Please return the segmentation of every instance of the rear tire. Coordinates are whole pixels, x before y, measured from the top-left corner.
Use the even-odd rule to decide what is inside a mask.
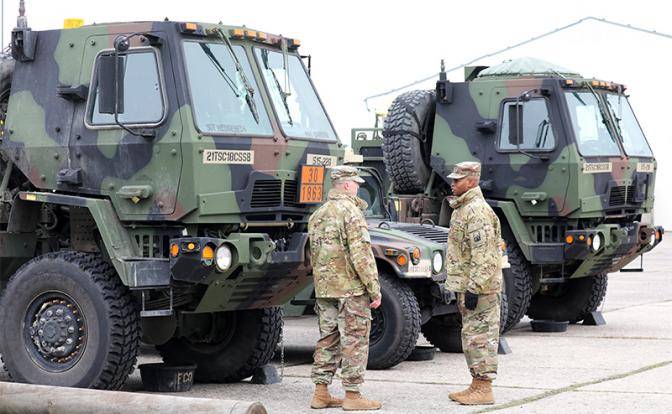
[[[589,314],[597,309],[606,295],[608,280],[608,276],[605,274],[601,275],[591,276],[575,279],[570,279],[567,284],[562,293],[556,296],[546,295],[538,293],[533,296],[530,307],[527,313],[530,318],[534,319],[560,321],[568,321],[571,323],[576,323],[582,321]]]
[[[139,311],[129,291],[121,282],[114,268],[98,255],[70,251],[42,255],[24,264],[11,278],[0,301],[0,351],[6,369],[14,380],[25,383],[84,388],[119,389],[133,370],[136,362],[140,335]]]
[[[156,347],[166,363],[173,365],[196,364],[195,380],[201,382],[236,382],[251,376],[255,369],[269,363],[272,358],[282,331],[282,312],[280,307],[215,313],[209,315],[212,319],[212,332],[217,334],[217,338],[202,339],[198,340],[184,337],[174,338],[162,345]]]
[[[397,193],[404,194],[413,194],[424,191],[430,175],[429,161],[435,105],[435,95],[434,91],[415,90],[400,95],[393,102],[384,121],[383,138],[383,158],[386,169]]]
[[[412,289],[402,281],[385,273],[381,273],[379,278],[381,287],[382,303],[378,309],[372,311],[373,318],[370,337],[368,367],[370,369],[385,369],[394,366],[407,359],[415,347],[419,335],[421,320],[419,305]]]

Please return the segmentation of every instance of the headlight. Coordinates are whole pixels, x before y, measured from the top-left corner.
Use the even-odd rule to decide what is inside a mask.
[[[226,271],[231,267],[232,261],[232,253],[230,249],[227,245],[223,244],[217,248],[216,253],[216,260],[215,260],[217,268],[221,271]]]
[[[652,233],[650,239],[649,244],[653,247],[656,243],[656,232]]]
[[[410,253],[412,263],[415,265],[419,264],[421,257],[421,252],[419,248],[417,247],[416,247],[411,251],[411,255]]]
[[[593,252],[598,252],[602,246],[603,242],[602,239],[602,235],[599,233],[592,238],[591,248],[592,247]]]
[[[432,259],[432,269],[434,273],[438,273],[442,270],[443,266],[443,257],[441,253],[439,252],[435,252]]]

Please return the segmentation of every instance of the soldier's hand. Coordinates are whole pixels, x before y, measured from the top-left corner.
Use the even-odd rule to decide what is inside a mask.
[[[376,309],[379,307],[380,307],[382,301],[382,297],[381,297],[376,300],[370,303],[370,308],[375,309]]]
[[[477,307],[478,299],[478,295],[468,291],[466,292],[465,293],[464,302],[465,308],[469,310],[473,310]]]

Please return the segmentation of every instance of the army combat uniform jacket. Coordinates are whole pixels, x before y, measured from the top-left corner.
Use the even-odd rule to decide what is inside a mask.
[[[380,298],[380,288],[375,260],[371,247],[371,242],[366,221],[362,211],[366,206],[366,202],[357,197],[351,196],[339,189],[331,189],[328,195],[328,200],[310,218],[308,227],[316,297],[321,298],[341,298],[359,296],[367,293],[372,302]]]
[[[501,292],[502,279],[500,245],[501,241],[501,229],[499,219],[485,200],[479,187],[474,187],[449,203],[454,210],[451,216],[446,268],[447,274],[446,286],[448,290],[456,292],[464,292],[469,291],[475,294],[488,294]]]

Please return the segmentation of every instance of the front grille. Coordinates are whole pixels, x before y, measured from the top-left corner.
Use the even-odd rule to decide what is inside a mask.
[[[437,243],[447,243],[448,237],[448,230],[444,228],[439,227],[419,226],[401,226],[396,229],[407,232],[419,237],[427,239]]]
[[[636,186],[632,185],[626,186],[615,186],[610,188],[609,195],[609,207],[620,206],[628,204],[631,205],[640,203],[636,200],[637,190]]]
[[[628,186],[627,187],[627,203],[630,204],[636,204],[637,202],[635,201],[636,191],[636,187],[632,185]]]
[[[281,190],[282,180],[257,180],[254,184],[252,197],[249,205],[253,208],[259,208],[278,207],[281,203]]]
[[[286,180],[284,184],[283,195],[283,203],[285,207],[298,207],[297,200],[297,182],[293,180]]]
[[[609,206],[617,206],[624,205],[626,201],[626,186],[616,186],[611,188],[609,194]]]

